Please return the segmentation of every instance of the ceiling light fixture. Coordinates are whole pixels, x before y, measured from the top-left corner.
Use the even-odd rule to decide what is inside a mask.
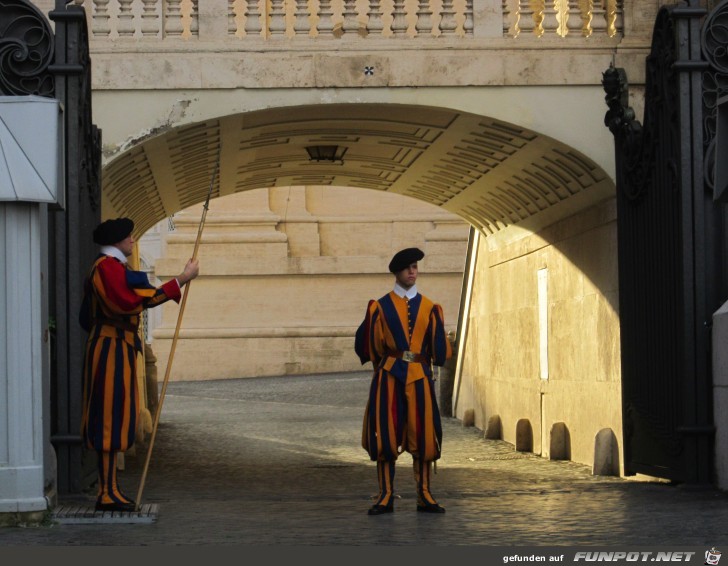
[[[315,146],[308,146],[305,148],[309,156],[309,161],[326,161],[334,163],[343,163],[343,157],[348,148],[334,145],[317,145]]]

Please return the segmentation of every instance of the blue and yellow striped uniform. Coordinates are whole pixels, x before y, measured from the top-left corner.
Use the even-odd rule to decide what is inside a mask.
[[[429,474],[431,463],[441,457],[442,427],[433,383],[432,364],[442,366],[452,354],[451,345],[446,335],[442,307],[420,294],[408,299],[391,292],[378,300],[369,302],[364,321],[357,331],[355,349],[362,362],[371,361],[375,367],[365,412],[362,433],[362,445],[372,460],[377,461],[380,487],[379,505],[387,505],[391,497],[394,474],[394,463],[402,452],[407,451],[412,455],[416,481],[418,485],[418,497],[429,503],[435,503],[429,491]],[[416,361],[407,361],[402,352],[416,354]]]
[[[181,294],[179,284],[174,279],[157,288],[150,284],[145,273],[131,270],[114,256],[99,255],[85,282],[83,303],[79,319],[82,326],[88,333],[84,362],[81,434],[86,447],[99,452],[99,501],[105,503],[124,498],[116,492],[116,452],[127,450],[134,444],[140,408],[136,366],[136,357],[142,346],[138,330],[142,311],[146,308],[158,306],[171,299],[179,302]]]

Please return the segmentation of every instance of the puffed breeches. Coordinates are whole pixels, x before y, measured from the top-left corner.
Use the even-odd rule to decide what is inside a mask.
[[[127,450],[134,444],[139,414],[139,398],[136,365],[136,349],[125,341],[120,339],[100,336],[88,341],[84,360],[83,405],[81,433],[86,447],[103,452]]]
[[[428,377],[404,384],[383,369],[377,369],[373,376],[365,412],[362,433],[362,445],[373,461],[394,461],[404,450],[423,461],[434,461],[441,457],[442,427],[432,380]]]

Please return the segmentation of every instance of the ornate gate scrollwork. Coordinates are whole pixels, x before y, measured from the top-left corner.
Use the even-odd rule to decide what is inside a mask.
[[[704,73],[702,86],[704,111],[703,124],[705,155],[704,169],[706,186],[714,191],[716,200],[727,200],[728,192],[715,187],[716,143],[718,103],[724,97],[728,96],[728,2],[723,2],[709,15],[704,24],[701,39],[702,55],[709,65],[709,69]]]
[[[42,13],[33,5],[22,0],[0,0],[0,66],[0,94],[10,96],[33,95],[52,97],[54,93],[54,76],[48,69],[54,58],[54,36],[48,21]]]

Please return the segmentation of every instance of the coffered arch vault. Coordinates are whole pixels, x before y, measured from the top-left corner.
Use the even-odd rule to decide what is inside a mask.
[[[488,236],[514,224],[528,228],[582,208],[614,193],[614,184],[605,171],[586,155],[552,138],[493,118],[445,108],[395,104],[333,104],[272,108],[222,117],[179,127],[142,141],[105,166],[103,177],[103,217],[129,216],[135,220],[138,234],[142,234],[160,220],[206,199],[219,155],[219,173],[214,180],[212,198],[256,188],[297,185],[328,185],[379,190],[416,198],[457,214]],[[311,160],[307,148],[315,146],[336,146],[345,153],[340,161]]]

